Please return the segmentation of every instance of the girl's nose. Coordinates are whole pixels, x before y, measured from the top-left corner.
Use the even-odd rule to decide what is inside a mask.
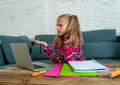
[[[56,29],[59,30],[59,26],[58,25]]]

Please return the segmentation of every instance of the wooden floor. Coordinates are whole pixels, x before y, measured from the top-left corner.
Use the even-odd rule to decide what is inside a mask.
[[[47,77],[42,75],[34,77],[31,76],[32,72],[32,71],[27,70],[20,68],[19,68],[16,66],[11,66],[13,67],[8,67],[4,69],[0,69],[0,85],[120,85],[120,77],[112,78],[111,79],[108,75],[108,73],[100,73],[100,76],[98,77],[87,77],[73,78],[75,79],[69,78],[61,78],[51,77]],[[102,63],[106,66],[110,68],[110,71],[113,71],[120,68],[120,63]]]

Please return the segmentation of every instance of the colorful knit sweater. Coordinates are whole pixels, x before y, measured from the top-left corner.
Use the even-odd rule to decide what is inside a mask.
[[[56,44],[55,43],[54,48],[53,50],[49,44],[48,46],[44,48],[44,51],[54,63],[59,63],[67,61],[80,61],[78,60],[83,61],[85,60],[84,55],[82,49],[82,47],[79,43],[78,46],[75,48],[74,48],[71,46],[67,46],[63,45],[59,48],[58,49],[58,44]]]

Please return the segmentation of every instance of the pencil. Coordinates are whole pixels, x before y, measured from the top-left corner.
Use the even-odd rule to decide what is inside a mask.
[[[120,75],[120,70],[116,70],[116,71],[111,72],[111,76],[112,78],[116,77]]]

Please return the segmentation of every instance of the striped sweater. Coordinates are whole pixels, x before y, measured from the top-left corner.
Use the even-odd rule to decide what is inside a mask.
[[[59,63],[69,61],[80,61],[78,60],[83,61],[85,60],[84,55],[82,49],[82,47],[79,43],[78,46],[75,48],[74,48],[71,46],[70,45],[68,46],[63,45],[59,48],[58,49],[58,44],[56,44],[55,43],[54,48],[53,50],[49,44],[48,46],[44,48],[44,51],[54,63]]]

